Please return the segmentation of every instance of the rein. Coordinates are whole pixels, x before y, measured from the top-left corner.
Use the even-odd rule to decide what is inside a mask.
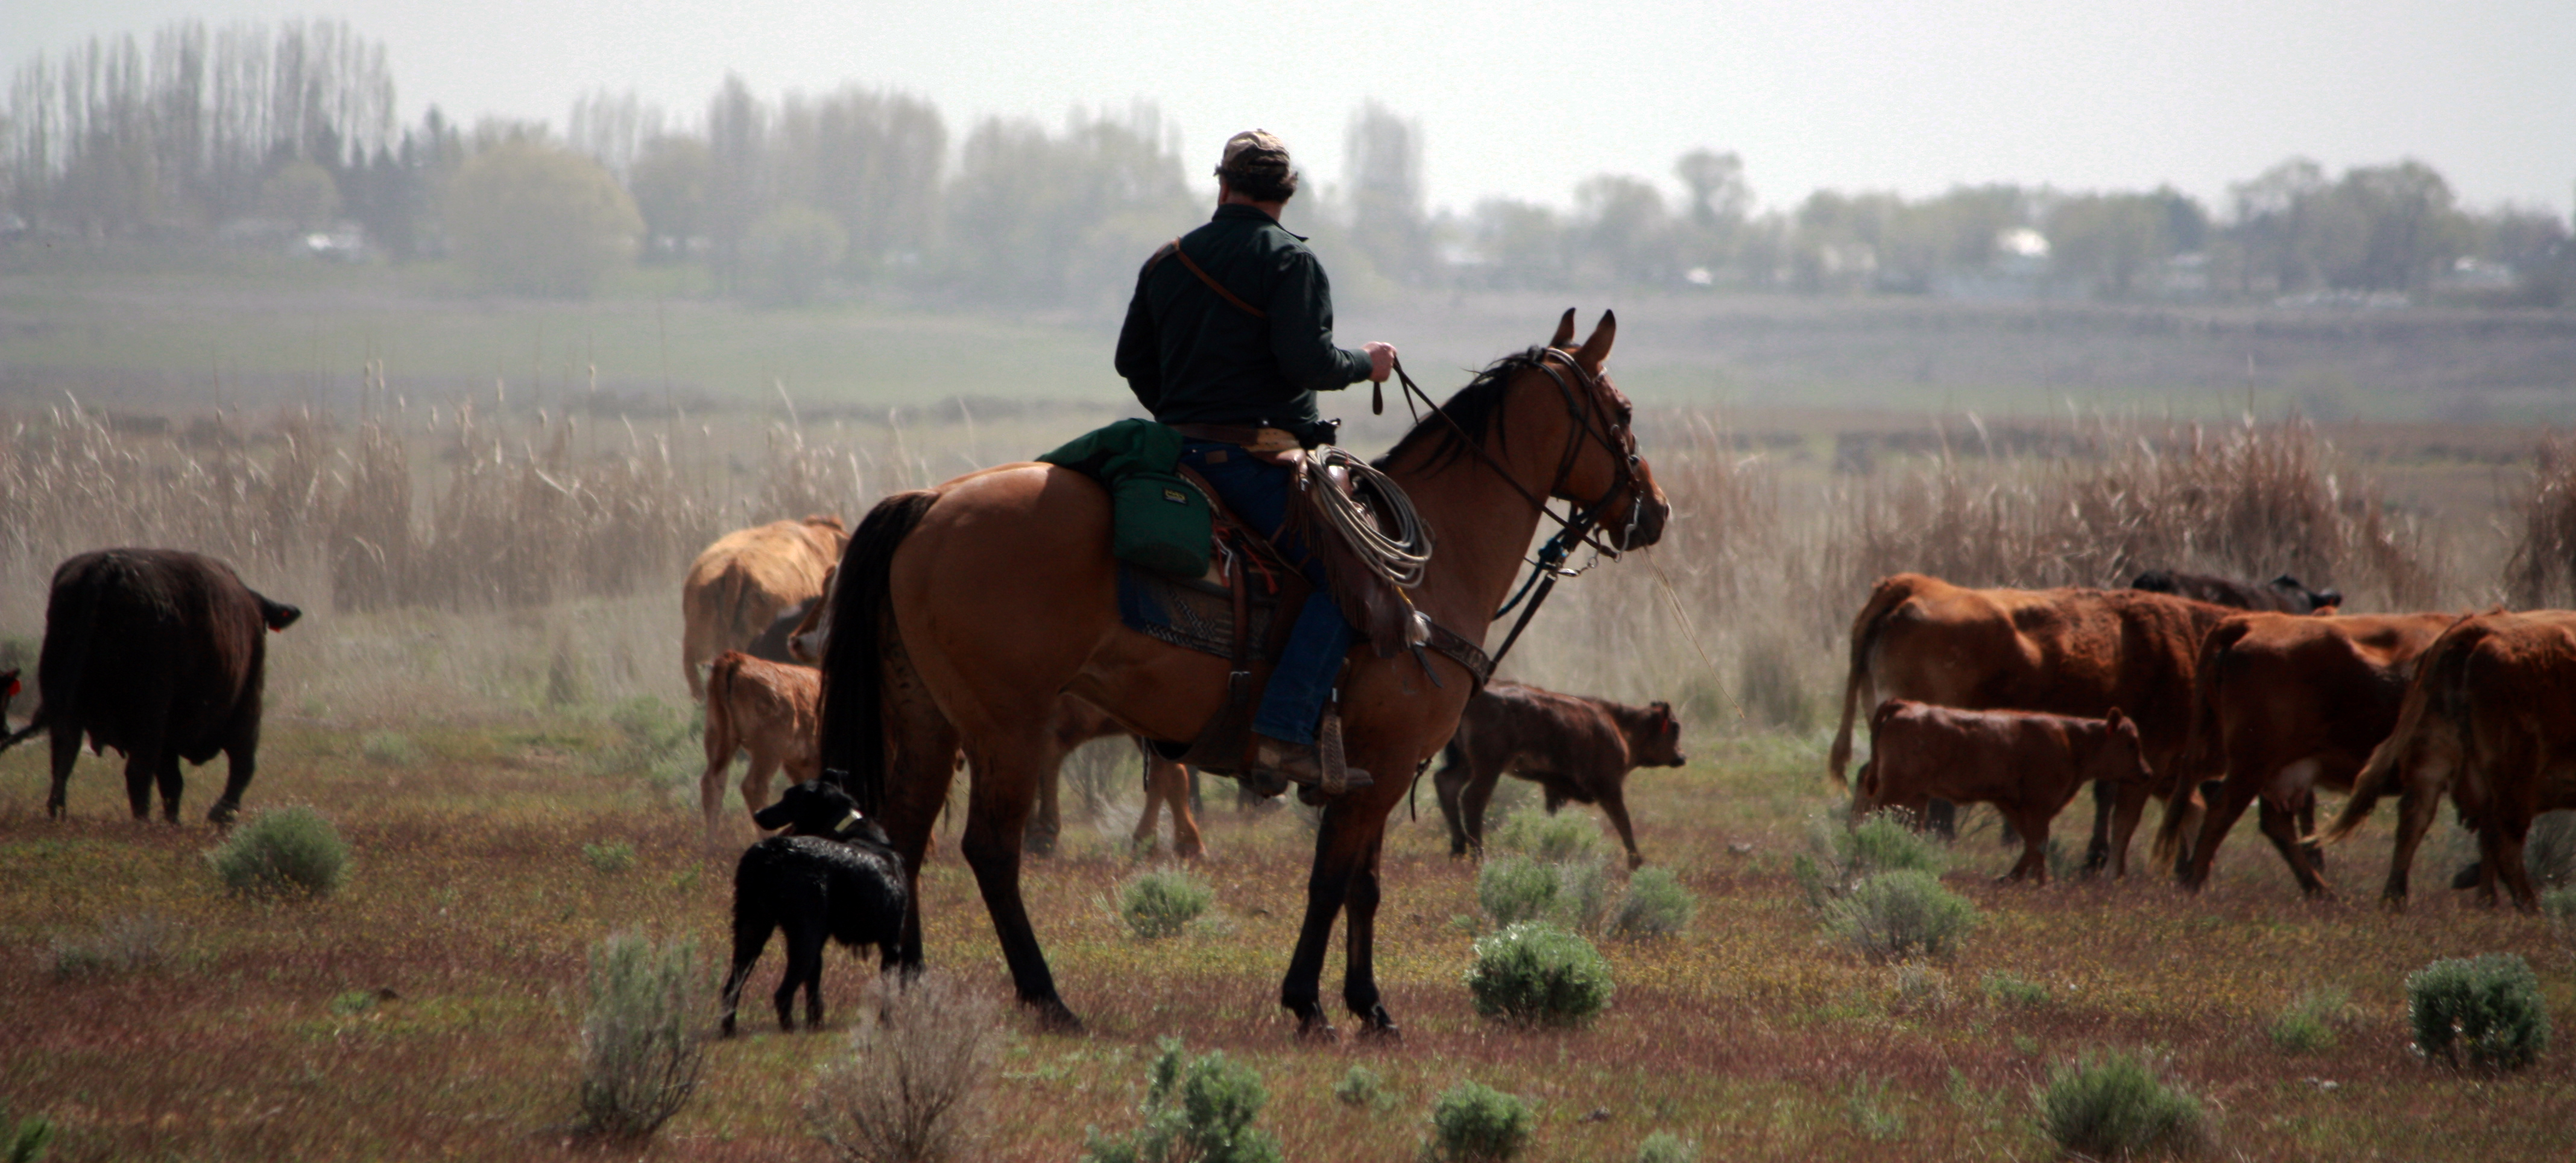
[[[1557,384],[1575,423],[1547,494],[1536,494],[1521,484],[1495,456],[1411,379],[1397,359],[1392,368],[1412,408],[1416,399],[1444,421],[1478,457],[1540,513],[1561,527],[1530,560],[1531,572],[1493,617],[1498,620],[1529,599],[1500,647],[1491,655],[1490,664],[1498,666],[1561,578],[1576,576],[1590,567],[1568,570],[1563,563],[1577,545],[1589,544],[1598,553],[1617,559],[1623,551],[1597,538],[1601,516],[1618,495],[1637,492],[1636,455],[1619,446],[1617,423],[1604,430],[1593,423],[1599,382],[1565,353],[1552,347],[1542,349],[1535,366]],[[1559,516],[1547,502],[1570,475],[1587,436],[1615,458],[1617,477],[1603,495],[1591,504],[1570,503],[1570,516]],[[1621,540],[1628,540],[1642,514],[1642,497],[1632,501],[1628,527]],[[1550,359],[1572,371],[1576,382],[1571,384]]]

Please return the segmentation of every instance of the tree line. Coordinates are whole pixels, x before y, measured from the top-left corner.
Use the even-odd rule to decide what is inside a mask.
[[[385,50],[332,21],[209,28],[176,22],[149,38],[98,39],[18,68],[0,130],[0,224],[71,240],[271,241],[350,222],[390,261],[453,257],[489,286],[546,294],[585,294],[604,273],[628,262],[700,264],[721,293],[785,303],[861,287],[1028,308],[1114,308],[1142,256],[1205,211],[1175,133],[1150,105],[1074,112],[1060,125],[986,117],[954,141],[946,117],[924,98],[861,87],[764,99],[730,75],[695,116],[674,116],[628,95],[601,92],[577,100],[563,128],[493,119],[462,127],[436,111],[397,126]],[[1930,197],[1820,189],[1790,207],[1759,210],[1739,155],[1699,148],[1674,160],[1669,184],[1609,173],[1576,184],[1570,209],[1506,198],[1438,212],[1425,205],[1420,124],[1370,102],[1348,121],[1341,182],[1301,196],[1295,212],[1342,281],[1469,289],[1634,287],[2107,299],[2453,296],[2506,304],[2561,306],[2576,282],[2568,222],[2552,212],[2466,208],[2438,170],[2413,159],[2331,173],[2297,157],[2234,185],[2218,207],[2176,190],[2076,192],[2017,185],[1964,186]]]

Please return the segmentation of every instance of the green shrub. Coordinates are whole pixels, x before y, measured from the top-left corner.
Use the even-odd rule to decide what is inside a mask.
[[[2407,978],[2409,1017],[2418,1053],[2458,1065],[2464,1048],[2469,1064],[2514,1070],[2532,1063],[2548,1045],[2549,1023],[2536,974],[2520,955],[2490,953],[2476,958],[2439,960]]]
[[[47,1153],[57,1130],[44,1115],[32,1115],[13,1120],[4,1107],[0,1107],[0,1161],[7,1163],[40,1163]]]
[[[1634,1158],[1634,1163],[1697,1163],[1698,1153],[1696,1142],[1682,1139],[1670,1132],[1659,1131],[1649,1135],[1642,1141]]]
[[[1190,874],[1175,870],[1160,870],[1143,873],[1131,879],[1121,892],[1120,915],[1139,938],[1153,939],[1178,934],[1203,913],[1212,901],[1213,893],[1209,886]]]
[[[1858,882],[1848,895],[1831,903],[1827,911],[1827,926],[1873,961],[1902,960],[1919,955],[1937,958],[1948,958],[1979,921],[1979,912],[1972,903],[1943,887],[1931,873],[1915,870],[1878,873]]]
[[[57,940],[52,947],[52,975],[63,979],[149,971],[161,967],[167,959],[166,946],[173,927],[156,915],[146,913],[116,917],[102,923],[96,936],[86,940]]]
[[[692,1097],[705,1069],[704,1034],[699,1021],[711,1007],[712,990],[693,941],[682,939],[663,946],[637,934],[615,934],[600,941],[590,950],[587,997],[580,1041],[581,1074],[578,1097],[586,1132],[610,1139],[636,1139],[650,1135]]]
[[[1917,871],[1936,877],[1948,868],[1948,856],[1940,844],[1908,827],[1896,812],[1879,812],[1851,826],[1836,812],[1812,820],[1809,831],[1810,852],[1793,858],[1792,873],[1811,906],[1822,909],[1852,892],[1863,879],[1884,872]]]
[[[1633,873],[1610,926],[1613,935],[1629,938],[1673,936],[1688,927],[1696,912],[1696,898],[1669,870],[1653,866]]]
[[[2089,1158],[2105,1159],[2155,1153],[2184,1155],[2205,1145],[2208,1134],[2199,1101],[2161,1081],[2147,1063],[2136,1057],[2111,1053],[2054,1068],[2046,1085],[2035,1092],[2041,1130],[2065,1152]]]
[[[1603,842],[1599,828],[1589,814],[1580,812],[1552,814],[1538,808],[1527,808],[1513,813],[1489,837],[1489,846],[1505,852],[1517,852],[1542,862],[1563,862],[1602,854]]]
[[[419,763],[420,750],[408,736],[395,732],[371,732],[363,737],[361,743],[361,755],[371,763],[391,767],[407,767]]]
[[[630,870],[636,862],[636,850],[630,842],[620,840],[597,844],[585,843],[582,848],[583,860],[594,870],[604,874],[616,874]]]
[[[1145,1125],[1125,1139],[1107,1139],[1087,1128],[1083,1163],[1277,1163],[1283,1156],[1276,1138],[1252,1125],[1266,1101],[1266,1090],[1257,1072],[1216,1052],[1185,1062],[1178,1039],[1164,1039],[1159,1057],[1150,1068],[1148,1092],[1140,1108]]]
[[[2543,913],[2562,940],[2576,946],[2576,886],[2548,891],[2542,894],[2539,902]]]
[[[609,722],[619,733],[626,749],[635,756],[649,759],[677,749],[688,741],[696,728],[691,716],[674,709],[652,695],[638,695],[618,703],[609,713]]]
[[[1395,1096],[1386,1090],[1384,1079],[1379,1073],[1364,1065],[1354,1063],[1334,1089],[1334,1098],[1348,1106],[1386,1110],[1394,1104]]]
[[[1902,1114],[1889,1106],[1889,1080],[1874,1078],[1865,1072],[1850,1085],[1845,1097],[1845,1116],[1864,1137],[1876,1142],[1891,1142],[1904,1137],[1907,1122]]]
[[[837,1158],[852,1163],[939,1163],[974,1158],[990,1119],[989,1079],[1002,1037],[994,1001],[943,975],[925,974],[889,993],[879,1019],[856,1028],[843,1049],[822,1071],[803,1108],[809,1126]]]
[[[1431,1112],[1431,1138],[1424,1155],[1435,1163],[1502,1163],[1518,1156],[1528,1145],[1535,1120],[1525,1101],[1471,1080],[1463,1080],[1438,1097]]]
[[[1474,943],[1474,961],[1464,977],[1479,1013],[1525,1024],[1565,1025],[1582,1023],[1608,1006],[1615,989],[1607,961],[1581,936],[1543,922],[1520,922]]]
[[[2564,885],[2576,880],[2576,811],[2545,812],[2536,817],[2527,832],[2524,853],[2525,869],[2535,885],[2544,887]]]
[[[1579,932],[1589,933],[1598,932],[1606,921],[1613,901],[1614,883],[1610,875],[1606,858],[1596,855],[1557,862],[1553,868],[1558,881],[1556,916],[1560,923]]]
[[[227,888],[238,894],[259,897],[321,896],[332,892],[344,881],[348,860],[348,850],[329,821],[313,809],[299,805],[261,812],[236,830],[207,859]]]
[[[2272,1042],[2285,1051],[2295,1054],[2319,1053],[2332,1048],[2349,1007],[2349,994],[2339,987],[2304,992],[2276,1016],[2267,1031]]]
[[[2036,1008],[2047,1004],[2053,1000],[2052,992],[2046,985],[2028,981],[2008,972],[1994,971],[1986,974],[1980,981],[1981,990],[1992,1003],[2009,1008]]]
[[[1484,861],[1478,872],[1477,891],[1480,908],[1497,923],[1505,925],[1547,918],[1556,911],[1560,880],[1554,868],[1521,855],[1509,855]]]

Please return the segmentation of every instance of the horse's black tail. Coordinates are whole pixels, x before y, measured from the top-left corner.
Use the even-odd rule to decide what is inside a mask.
[[[883,804],[887,748],[884,736],[883,667],[891,559],[938,495],[928,490],[892,495],[874,506],[850,538],[839,567],[839,582],[828,596],[831,633],[821,661],[821,763],[826,772],[841,771],[844,786],[867,816],[878,816]]]

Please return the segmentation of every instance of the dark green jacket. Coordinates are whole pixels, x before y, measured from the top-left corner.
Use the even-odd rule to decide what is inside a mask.
[[[1319,418],[1314,392],[1339,389],[1368,377],[1369,360],[1363,352],[1335,347],[1330,289],[1325,273],[1301,239],[1255,208],[1234,204],[1219,206],[1211,220],[1178,240],[1191,259],[1234,294],[1267,314],[1259,319],[1217,296],[1177,258],[1165,254],[1142,269],[1117,348],[1116,367],[1154,418],[1163,422],[1304,424]]]

